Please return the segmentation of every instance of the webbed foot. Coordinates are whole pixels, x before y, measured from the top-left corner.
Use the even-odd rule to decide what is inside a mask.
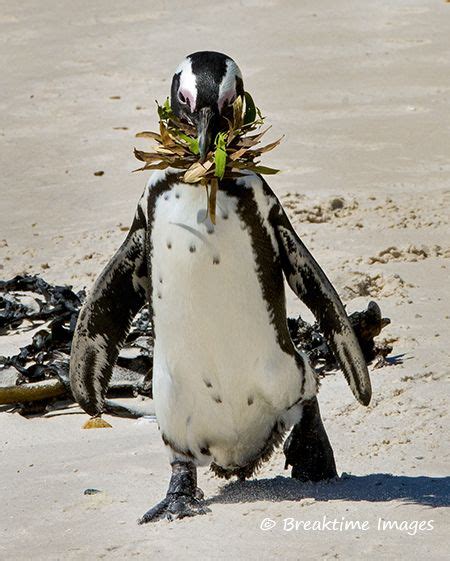
[[[172,463],[172,475],[167,494],[163,500],[149,510],[138,520],[138,524],[144,524],[150,522],[155,522],[164,519],[172,520],[190,517],[200,514],[205,514],[211,510],[206,507],[203,497],[203,493],[200,489],[196,487],[196,466],[191,462],[176,461]]]
[[[333,451],[321,419],[317,399],[315,398],[304,404],[302,420],[294,426],[284,445],[284,453],[286,457],[285,467],[292,466],[292,477],[304,482],[316,482],[336,478],[337,474]]]
[[[150,522],[155,522],[164,519],[173,520],[205,514],[211,510],[206,507],[204,501],[195,497],[172,493],[174,494],[169,494],[159,503],[149,510],[138,520],[138,524],[144,524]]]

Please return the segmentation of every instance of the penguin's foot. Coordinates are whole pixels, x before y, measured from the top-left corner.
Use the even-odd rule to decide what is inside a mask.
[[[170,521],[187,517],[191,517],[200,514],[205,514],[211,511],[205,505],[204,501],[195,497],[177,494],[178,493],[168,493],[165,499],[146,512],[138,521],[139,524],[144,524],[150,522],[155,522],[164,519],[166,519]]]
[[[198,514],[205,514],[210,511],[206,506],[203,500],[203,492],[196,486],[197,480],[195,465],[191,462],[176,461],[172,463],[172,475],[167,494],[163,500],[145,513],[138,521],[139,524],[144,524],[150,522],[155,522],[163,519],[174,520],[194,516]]]
[[[285,467],[292,466],[292,477],[304,482],[316,482],[331,479],[337,477],[336,466],[333,451],[323,425],[317,400],[315,398],[304,404],[302,419],[294,428],[284,444],[284,453],[286,457]]]

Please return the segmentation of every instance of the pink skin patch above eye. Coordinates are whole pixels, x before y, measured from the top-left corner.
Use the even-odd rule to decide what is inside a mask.
[[[220,114],[221,113],[223,109],[233,102],[234,102],[236,94],[234,88],[229,90],[228,90],[222,94],[218,101],[218,106]]]
[[[185,103],[193,112],[195,109],[195,96],[190,91],[185,88],[181,88],[178,93],[180,103]]]

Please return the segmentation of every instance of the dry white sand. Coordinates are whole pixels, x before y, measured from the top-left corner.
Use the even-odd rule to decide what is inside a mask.
[[[395,340],[395,354],[404,355],[402,364],[372,371],[374,398],[367,410],[357,405],[340,374],[325,379],[319,397],[340,472],[352,474],[328,485],[302,485],[289,479],[279,452],[254,481],[226,486],[200,469],[200,482],[212,504],[209,516],[138,527],[134,520],[164,495],[170,472],[156,426],[112,418],[113,430],[81,431],[82,415],[28,419],[0,412],[0,558],[13,560],[148,559],[445,559],[449,547],[448,504],[448,351],[450,312],[448,307],[450,167],[450,5],[438,0],[309,1],[169,2],[86,0],[0,2],[0,7],[1,79],[0,115],[1,215],[0,272],[2,279],[23,272],[43,274],[47,280],[88,287],[124,236],[147,177],[129,172],[137,166],[132,155],[135,132],[156,126],[154,99],[163,100],[168,93],[172,71],[185,54],[201,49],[220,50],[234,56],[242,68],[247,86],[277,133],[287,133],[284,143],[265,161],[285,171],[270,182],[287,206],[296,227],[354,311],[375,297],[392,323],[384,335]],[[284,520],[323,521],[323,517],[368,522],[370,530],[285,531]],[[378,530],[378,518],[409,522],[411,531]],[[330,211],[330,199],[343,196],[343,209]],[[14,338],[0,338],[0,353],[15,344]],[[265,517],[278,523],[271,531],[259,529]],[[294,296],[288,295],[290,313],[301,309]],[[102,493],[84,497],[85,488],[98,488]],[[414,533],[414,522],[426,521],[427,527]]]

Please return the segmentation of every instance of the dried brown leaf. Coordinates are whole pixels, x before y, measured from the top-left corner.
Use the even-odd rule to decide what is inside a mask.
[[[160,155],[155,153],[149,153],[138,150],[135,147],[134,151],[135,157],[141,161],[149,163],[152,162],[159,161],[162,159]]]
[[[147,164],[144,166],[140,168],[133,170],[133,172],[141,171],[154,170],[161,170],[166,169],[166,168],[171,166],[170,162],[164,161],[161,162],[153,164]]]
[[[182,157],[187,157],[192,155],[189,150],[186,150],[185,147],[177,143],[176,143],[168,148],[163,148],[161,149],[172,153]],[[161,151],[160,151],[160,153],[166,153]]]
[[[210,182],[210,190],[208,194],[208,209],[211,221],[215,226],[216,222],[216,203],[218,187],[218,182],[217,178],[213,178]]]
[[[155,140],[161,143],[162,141],[161,135],[155,132],[149,131],[144,131],[139,133],[138,133],[134,136],[137,138],[147,138]]]
[[[257,149],[257,151],[261,153],[261,154],[266,153],[272,150],[278,146],[283,138],[284,138],[284,134],[283,136],[279,138],[279,139],[271,143]]]
[[[160,135],[162,140],[162,144],[166,147],[169,147],[174,144],[174,142],[171,137],[168,131],[168,130],[162,121],[160,123]]]
[[[188,183],[194,183],[200,181],[205,175],[208,171],[212,165],[212,161],[208,161],[202,164],[197,161],[188,168],[184,175],[184,181]]]
[[[268,128],[262,131],[256,135],[246,136],[239,140],[239,144],[238,142],[239,147],[246,147],[253,146],[258,143],[265,134],[270,130],[271,126],[268,127]]]
[[[252,155],[254,157],[258,157],[265,153],[266,153],[272,150],[277,147],[280,143],[283,137],[281,137],[281,138],[274,142],[264,146],[249,151]]]
[[[248,166],[244,169],[247,169],[256,173],[262,174],[265,175],[270,175],[274,174],[279,173],[280,170],[277,169],[264,166],[255,165],[253,166]]]
[[[241,128],[243,124],[243,100],[242,96],[238,96],[234,102],[233,105],[233,130],[237,130]]]
[[[234,161],[240,158],[245,154],[248,152],[248,148],[242,148],[230,154],[229,157],[230,160]]]
[[[167,148],[162,146],[158,146],[154,148],[156,152],[161,155],[166,155],[168,156],[175,155],[174,151],[170,148]]]

